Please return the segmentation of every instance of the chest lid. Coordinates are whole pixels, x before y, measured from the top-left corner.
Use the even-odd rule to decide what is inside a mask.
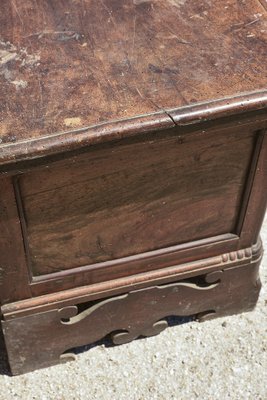
[[[190,120],[198,112],[212,115],[229,109],[242,111],[242,102],[245,98],[230,100],[241,94],[255,91],[260,93],[245,97],[251,110],[266,107],[266,92],[262,92],[266,87],[267,80],[266,63],[267,46],[266,41],[267,24],[265,0],[226,1],[162,0],[106,0],[101,2],[94,0],[81,0],[58,2],[25,0],[25,2],[2,0],[0,27],[0,164],[29,159],[68,150],[109,138],[140,133],[148,130],[174,126],[178,120],[173,117],[181,114]],[[206,106],[198,106],[201,102],[208,102]],[[214,106],[213,102],[225,98]]]

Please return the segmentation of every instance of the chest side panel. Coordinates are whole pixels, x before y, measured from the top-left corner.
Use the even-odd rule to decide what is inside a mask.
[[[87,153],[57,164],[22,175],[18,180],[18,186],[21,198],[25,228],[24,233],[26,246],[28,250],[28,259],[33,276],[37,276],[116,259],[184,243],[228,233],[235,233],[243,192],[255,142],[255,134],[250,131],[234,129],[217,135],[210,133],[201,133],[178,136],[171,134],[150,136],[147,140],[140,141],[132,140],[93,148]]]

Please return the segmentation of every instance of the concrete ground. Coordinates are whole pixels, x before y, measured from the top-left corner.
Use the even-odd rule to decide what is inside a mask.
[[[261,277],[263,286],[257,307],[253,312],[226,318],[218,319],[200,324],[193,322],[169,328],[156,337],[135,341],[126,345],[115,347],[98,346],[77,355],[77,361],[16,377],[10,377],[6,373],[4,356],[0,356],[0,400],[18,399],[23,400],[64,400],[94,399],[107,400],[162,400],[179,399],[226,400],[267,400],[267,250],[261,268]],[[262,239],[267,249],[267,216],[262,233]]]

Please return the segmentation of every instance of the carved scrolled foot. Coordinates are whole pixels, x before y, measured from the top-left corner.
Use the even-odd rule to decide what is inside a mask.
[[[205,282],[209,284],[213,284],[221,282],[221,281],[223,277],[223,271],[221,270],[219,271],[217,271],[211,272],[205,275]]]
[[[237,256],[235,262],[223,255],[227,268],[203,274],[196,273],[193,277],[186,280],[179,280],[157,286],[152,286],[133,291],[109,298],[100,299],[96,302],[72,303],[62,308],[56,306],[50,309],[38,307],[34,310],[30,309],[25,313],[3,314],[2,325],[11,368],[13,375],[31,371],[37,368],[50,366],[58,363],[72,360],[76,357],[69,349],[95,343],[113,332],[112,339],[114,344],[121,344],[129,342],[141,336],[152,336],[158,334],[169,326],[165,319],[170,316],[186,317],[195,315],[198,322],[214,318],[251,310],[256,304],[260,288],[258,270],[260,259],[260,254],[255,255],[256,259],[248,258],[248,251],[243,251],[244,256],[241,260],[241,251]]]
[[[111,340],[113,344],[118,345],[125,344],[130,342],[138,337],[138,335],[133,334],[128,331],[125,331],[121,332],[116,332],[111,334]]]
[[[75,354],[73,353],[64,353],[60,355],[60,363],[66,363],[70,361],[75,361],[77,358]]]
[[[196,321],[199,322],[204,322],[208,320],[212,319],[216,317],[216,311],[214,310],[207,310],[209,311],[205,311],[197,314],[195,318]]]
[[[150,327],[145,330],[142,331],[142,336],[148,337],[152,336],[156,336],[157,335],[163,331],[168,327],[168,322],[164,320],[159,320],[161,321],[156,322]]]
[[[124,344],[128,343],[141,336],[145,337],[156,336],[168,327],[168,325],[167,321],[163,320],[156,322],[149,327],[138,331],[135,329],[134,331],[130,331],[116,332],[111,334],[111,337],[112,343],[117,345]]]
[[[78,311],[78,310],[77,306],[69,306],[58,310],[59,315],[62,322],[69,322],[69,320],[77,315]]]

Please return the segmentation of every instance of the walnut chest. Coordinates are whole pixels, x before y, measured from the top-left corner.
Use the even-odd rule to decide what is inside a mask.
[[[12,374],[18,374],[72,359],[71,349],[109,336],[116,345],[143,336],[154,335],[167,327],[169,316],[189,316],[200,320],[250,310],[255,306],[260,288],[258,268],[263,253],[259,234],[267,201],[267,4],[265,0],[224,1],[164,0],[67,0],[63,2],[3,0],[0,17],[0,299],[3,332]]]

